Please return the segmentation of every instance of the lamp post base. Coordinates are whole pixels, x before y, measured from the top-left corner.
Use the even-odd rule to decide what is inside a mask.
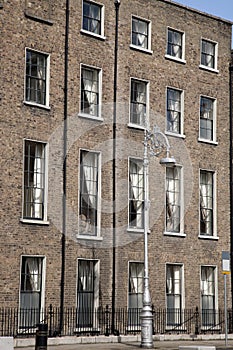
[[[153,329],[152,324],[153,320],[152,309],[150,305],[144,305],[142,309],[140,319],[141,317],[141,347],[144,348],[150,349],[153,348]]]

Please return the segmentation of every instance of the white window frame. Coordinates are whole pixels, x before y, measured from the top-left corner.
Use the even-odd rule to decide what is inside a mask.
[[[166,51],[165,58],[176,61],[180,63],[186,63],[185,56],[185,32],[172,27],[167,27],[166,36]],[[181,34],[182,46],[182,51],[181,58],[173,56],[173,55],[168,54],[168,36],[169,30],[175,32],[179,33]]]
[[[153,52],[151,49],[151,41],[152,25],[151,21],[147,19],[138,16],[132,15],[131,16],[131,41],[130,48],[134,49],[147,53],[152,54]],[[146,48],[144,48],[138,45],[133,44],[132,36],[133,30],[133,20],[134,18],[138,20],[146,23],[147,25],[148,35],[147,40],[148,38],[148,47]]]
[[[45,141],[46,142],[30,139],[23,139],[23,162],[22,183],[22,211],[20,221],[23,223],[35,224],[40,225],[48,225],[50,221],[47,221],[48,207],[48,164],[49,144]],[[44,214],[43,219],[29,218],[24,218],[24,178],[25,174],[24,169],[25,146],[25,142],[27,142],[27,141],[36,143],[40,143],[44,145],[45,161],[44,168]]]
[[[210,71],[217,73],[220,71],[217,69],[218,65],[218,42],[208,39],[204,37],[202,37],[200,41],[200,63],[199,68]],[[209,67],[206,65],[204,65],[201,63],[202,59],[202,42],[204,41],[208,42],[214,45],[215,52],[214,59],[214,67]]]
[[[166,206],[167,200],[166,195],[167,197],[167,175],[166,177],[167,172],[167,168],[171,168],[168,166],[166,167],[165,172],[165,212],[164,210],[165,219],[164,217],[165,223],[165,228],[164,235],[175,236],[181,237],[185,237],[186,235],[184,231],[184,170],[182,166],[178,164],[172,168],[177,168],[179,172],[180,183],[180,187],[179,191],[180,195],[180,231],[178,232],[171,231],[167,231],[167,223],[166,225],[167,217],[167,211]]]
[[[101,170],[102,156],[100,151],[91,150],[89,149],[81,148],[79,151],[79,167],[81,171],[80,162],[81,160],[81,152],[83,151],[97,154],[98,158],[98,181],[97,202],[97,220],[96,235],[92,235],[88,234],[80,233],[79,224],[80,226],[80,216],[79,212],[78,213],[78,232],[77,239],[88,240],[103,240],[103,237],[100,236],[101,232]],[[78,211],[79,211],[80,208],[80,198],[81,192],[80,194],[81,187],[80,189],[81,179],[81,172],[80,170],[79,173],[79,186]]]
[[[99,259],[79,258],[77,260],[77,270],[76,275],[77,273],[76,284],[76,309],[78,310],[78,287],[79,267],[79,262],[80,260],[85,261],[92,261],[94,264],[94,272],[95,276],[94,283],[94,312],[97,312],[99,305],[99,296],[100,290],[99,292],[100,286],[100,261]],[[98,328],[98,318],[97,316],[96,318],[94,313],[93,320],[93,326],[92,328],[88,327],[87,328],[85,327],[86,326],[77,328],[77,331],[81,329],[81,331],[84,331],[86,329],[87,331],[91,331],[89,330],[93,329],[97,330]]]
[[[20,304],[21,292],[22,273],[22,266],[23,258],[38,258],[42,259],[42,271],[41,290],[41,304],[40,309],[41,315],[40,314],[41,318],[43,313],[42,311],[45,310],[45,290],[46,272],[46,257],[43,255],[32,255],[23,254],[20,258],[20,272],[19,270],[20,275],[19,294],[19,311],[20,313],[21,302]],[[22,329],[19,329],[19,333],[22,333],[26,331]],[[29,328],[32,332],[36,332],[36,330],[34,327],[33,329]],[[42,321],[42,319],[39,320]]]
[[[214,269],[214,278],[215,286],[214,284],[215,290],[215,310],[218,310],[218,269],[216,265],[201,265],[200,268],[200,305],[201,323],[201,328],[204,329],[208,329],[209,327],[208,325],[206,326],[203,325],[202,318],[202,268],[206,268],[205,267]],[[218,315],[216,312],[216,326],[212,328],[214,329],[219,329],[219,324]]]
[[[202,168],[200,169],[199,170],[199,229],[199,236],[198,236],[200,239],[217,240],[220,238],[217,235],[217,199],[216,201],[217,195],[217,176],[216,171],[211,170],[203,168]],[[201,220],[200,205],[201,198],[200,197],[200,184],[201,174],[202,170],[204,172],[212,173],[213,179],[213,210],[212,208],[213,216],[213,224],[212,222],[213,228],[213,234],[211,235],[207,235],[201,234],[200,225]]]
[[[213,97],[201,94],[199,100],[199,136],[198,141],[212,144],[217,145],[216,129],[217,121],[217,99]],[[212,129],[213,136],[213,140],[206,139],[201,137],[200,130],[201,132],[201,100],[202,98],[206,98],[207,99],[212,100],[213,104],[213,131]]]
[[[80,108],[79,117],[81,117],[91,119],[97,121],[103,121],[102,114],[102,69],[98,67],[88,65],[81,63],[80,66]],[[83,112],[81,108],[82,102],[81,103],[82,95],[82,69],[86,69],[84,68],[91,70],[96,70],[98,75],[98,91],[99,97],[98,112],[98,116]]]
[[[49,102],[50,90],[50,54],[45,52],[29,48],[30,47],[26,47],[25,50],[25,61],[24,80],[24,104],[32,106],[36,106],[42,108],[50,110]],[[39,54],[42,55],[46,56],[46,79],[45,77],[46,83],[46,89],[45,104],[35,103],[37,102],[31,101],[27,101],[26,98],[27,89],[26,80],[26,69],[27,51],[31,51]]]
[[[100,29],[101,27],[100,32],[102,33],[98,34],[91,31],[89,31],[83,28],[83,7],[84,0],[82,0],[82,10],[81,29],[81,33],[89,35],[98,38],[96,39],[100,39],[105,40],[106,38],[104,35],[104,23],[105,9],[104,4],[94,1],[90,0],[86,0],[87,3],[93,4],[99,7],[100,7],[101,22]]]
[[[144,231],[144,224],[141,228],[134,226],[130,226],[130,222],[129,219],[130,215],[129,208],[129,202],[130,184],[128,180],[128,226],[127,230],[128,232],[143,233]],[[136,161],[134,162],[138,163],[140,162],[142,165],[142,172],[143,170],[143,159],[141,158],[133,157],[129,157],[128,160],[128,178],[130,174],[130,162],[132,161]],[[142,221],[144,221],[144,195],[145,191],[143,188],[143,206],[142,217]],[[144,182],[144,172],[143,173],[143,186],[145,185]]]
[[[176,88],[177,87],[167,86],[166,89],[166,102],[165,100],[166,106],[166,133],[167,135],[171,135],[175,137],[180,137],[185,138],[184,131],[184,90]],[[180,132],[178,133],[168,130],[168,124],[167,126],[168,120],[167,113],[168,95],[168,90],[171,89],[180,92],[180,105],[181,103],[180,110]]]
[[[167,287],[167,266],[169,265],[174,266],[178,266],[180,267],[181,279],[181,287],[180,285],[181,293],[181,316],[180,314],[181,323],[182,325],[183,319],[183,312],[182,312],[185,308],[185,290],[184,271],[184,264],[182,263],[176,263],[166,262],[165,267],[165,284],[166,282],[165,289],[165,294],[166,306],[166,310],[168,309],[167,307],[168,303],[167,298],[167,291],[166,293]],[[166,328],[167,330],[175,328],[174,327],[174,325],[168,325],[167,318],[166,319]]]
[[[129,120],[128,127],[130,127],[144,130],[146,126],[146,124],[149,125],[149,100],[150,82],[147,80],[141,79],[133,77],[130,77],[130,84],[129,89],[130,93],[129,100]],[[144,124],[140,124],[134,123],[131,121],[131,95],[132,83],[133,81],[145,84],[146,90],[146,109],[145,122]]]

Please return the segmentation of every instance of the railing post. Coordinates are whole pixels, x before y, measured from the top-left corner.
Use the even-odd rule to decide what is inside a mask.
[[[109,313],[110,313],[108,305],[106,305],[105,313],[106,315],[105,320],[107,321],[105,322],[106,324],[105,336],[109,336],[110,335],[110,331],[109,318]]]
[[[155,310],[154,308],[154,304],[152,304],[152,334],[155,335],[154,318]]]
[[[53,311],[52,304],[50,304],[49,307],[49,333],[48,331],[49,337],[52,337],[52,325],[53,315]]]
[[[196,305],[195,318],[195,335],[199,334],[199,313],[198,308]]]

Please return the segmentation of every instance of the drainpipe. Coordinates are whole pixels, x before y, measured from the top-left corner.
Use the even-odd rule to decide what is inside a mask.
[[[112,245],[113,243],[112,252],[112,318],[111,322],[112,328],[111,330],[112,334],[115,334],[115,299],[116,277],[116,246],[115,248],[116,242],[116,125],[117,113],[116,109],[117,95],[117,76],[118,54],[118,34],[119,12],[120,0],[114,0],[115,8],[115,39],[114,62],[114,95],[113,118],[113,160],[112,164],[113,168],[113,238]]]
[[[232,118],[233,117],[232,112],[232,108],[233,98],[232,94],[233,74],[233,64],[232,60],[230,64],[229,70],[230,76],[230,105],[230,148],[229,152],[230,156],[230,246],[231,266],[232,269],[233,265],[233,169],[232,165],[233,157],[233,148],[232,150],[233,144],[233,133],[232,129],[233,125]],[[231,296],[232,322],[231,326],[233,330],[233,273],[231,273]],[[232,57],[233,58],[233,54]]]
[[[60,301],[60,317],[59,334],[62,335],[63,328],[64,312],[64,298],[65,276],[65,261],[66,239],[66,169],[67,141],[67,127],[68,105],[68,53],[69,45],[68,47],[69,25],[69,0],[66,0],[66,11],[65,34],[65,47],[64,70],[64,117],[63,140],[63,192],[62,205],[63,209],[62,218],[62,227],[61,250],[61,278]]]

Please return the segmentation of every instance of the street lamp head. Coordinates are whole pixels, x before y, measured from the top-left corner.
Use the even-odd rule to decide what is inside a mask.
[[[166,156],[168,157],[163,158],[160,160],[160,164],[163,165],[170,167],[174,167],[176,165],[176,161],[174,157],[172,156],[173,157]]]

